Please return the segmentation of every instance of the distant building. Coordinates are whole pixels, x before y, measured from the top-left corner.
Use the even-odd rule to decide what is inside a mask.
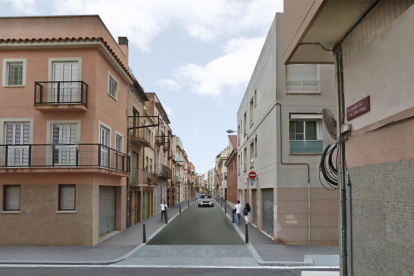
[[[231,205],[235,205],[237,202],[237,146],[237,135],[228,135],[229,141],[229,153],[226,160],[225,164],[227,175],[227,203]]]

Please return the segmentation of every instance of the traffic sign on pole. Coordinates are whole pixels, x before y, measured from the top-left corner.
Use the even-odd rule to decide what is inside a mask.
[[[250,172],[249,173],[249,178],[251,179],[255,179],[257,176],[256,172],[252,171]]]

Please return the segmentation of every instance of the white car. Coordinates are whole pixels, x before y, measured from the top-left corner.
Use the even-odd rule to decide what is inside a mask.
[[[200,195],[200,197],[198,201],[198,207],[206,206],[210,207],[214,207],[214,201],[211,195]]]

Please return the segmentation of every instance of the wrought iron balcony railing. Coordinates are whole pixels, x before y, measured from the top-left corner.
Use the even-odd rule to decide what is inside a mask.
[[[156,173],[159,177],[167,179],[171,179],[172,175],[172,173],[171,169],[164,165],[160,164],[156,164]]]
[[[0,145],[0,168],[51,168],[94,167],[107,169],[127,173],[129,172],[129,157],[125,154],[101,144],[26,144],[24,145]]]
[[[87,107],[88,91],[88,85],[83,81],[47,81],[43,82],[35,82],[34,101],[35,106],[48,105],[82,105]]]

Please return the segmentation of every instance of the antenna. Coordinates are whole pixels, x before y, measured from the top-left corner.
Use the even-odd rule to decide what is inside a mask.
[[[337,140],[337,123],[334,115],[328,108],[324,108],[322,112],[322,116],[324,123],[325,126],[328,132],[334,140]]]

